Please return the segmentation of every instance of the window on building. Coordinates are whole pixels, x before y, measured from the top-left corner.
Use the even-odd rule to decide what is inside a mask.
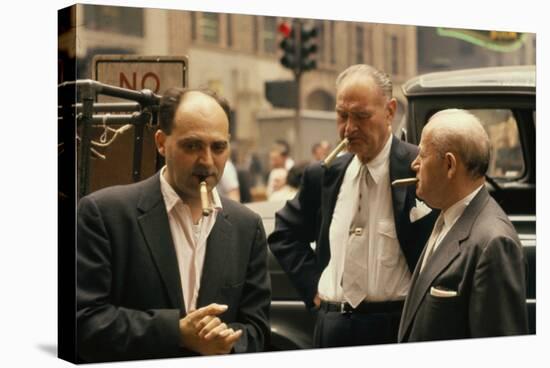
[[[397,36],[393,35],[391,37],[392,63],[391,73],[396,75],[399,74],[399,55],[398,40]]]
[[[356,26],[355,29],[355,62],[359,64],[363,63],[364,61],[364,30],[362,26]]]
[[[210,43],[219,43],[220,38],[219,19],[219,13],[202,13],[201,24],[201,32],[203,40]]]
[[[318,61],[323,62],[325,61],[325,31],[324,22],[323,20],[319,20],[315,22],[315,26],[317,29],[317,46],[318,44],[317,59]]]
[[[272,54],[276,53],[277,37],[277,19],[274,17],[263,17],[263,44],[264,52]]]
[[[306,108],[311,110],[334,111],[335,101],[334,97],[328,92],[324,90],[318,89],[307,96],[306,103]]]
[[[197,17],[196,12],[191,12],[190,15],[190,19],[191,35],[191,39],[192,41],[196,41],[197,39],[197,20],[196,22]]]
[[[143,37],[144,33],[144,20],[143,9],[139,8],[123,7],[86,5],[84,8],[84,14],[85,26],[87,29],[107,32],[112,32],[132,36]]]
[[[227,41],[227,45],[228,47],[232,47],[233,45],[233,27],[232,16],[231,14],[227,14],[226,19],[226,29]]]
[[[366,50],[365,57],[365,62],[370,63],[368,64],[373,64],[373,33],[371,29],[368,29],[365,31],[366,35],[366,41],[365,46]]]
[[[335,24],[334,20],[329,22],[330,26],[330,63],[334,65],[336,62],[335,43],[336,43],[335,34]]]
[[[259,21],[258,16],[253,16],[252,19],[253,28],[252,35],[253,37],[252,42],[252,46],[253,52],[257,52],[258,51],[259,37],[258,35],[259,31],[259,27],[258,23]]]

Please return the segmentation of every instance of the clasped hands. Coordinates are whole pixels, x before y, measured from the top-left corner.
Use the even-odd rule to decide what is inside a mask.
[[[227,310],[227,305],[222,305],[214,303],[209,305],[192,311],[179,321],[180,337],[180,345],[188,349],[203,355],[226,354],[230,352],[234,344],[242,336],[242,330],[235,331],[220,320],[218,316]]]

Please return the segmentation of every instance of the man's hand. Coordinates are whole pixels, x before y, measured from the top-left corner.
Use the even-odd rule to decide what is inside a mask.
[[[319,294],[317,293],[314,298],[313,301],[314,304],[317,309],[321,308],[320,307],[321,301]]]
[[[235,343],[242,334],[242,330],[235,331],[222,322],[217,316],[227,310],[227,305],[212,304],[191,312],[187,316],[180,320],[181,346],[204,355],[221,354],[229,353]]]

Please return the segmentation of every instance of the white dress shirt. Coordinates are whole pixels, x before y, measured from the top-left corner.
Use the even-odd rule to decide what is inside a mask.
[[[161,189],[168,216],[172,239],[175,248],[180,275],[180,279],[185,307],[187,312],[196,309],[196,304],[198,295],[200,288],[200,283],[205,255],[207,239],[215,223],[217,215],[222,208],[222,205],[218,194],[215,187],[212,189],[213,211],[208,217],[201,216],[197,225],[193,223],[190,207],[184,203],[164,177],[166,166],[161,169],[160,178]],[[200,190],[197,185],[197,192]]]
[[[483,184],[476,189],[471,193],[451,206],[445,211],[439,214],[440,217],[443,216],[444,224],[440,233],[434,244],[431,254],[433,254],[441,242],[457,221],[461,216],[467,207],[475,196],[481,189],[485,185]]]
[[[362,199],[362,206],[367,206],[369,213],[369,219],[365,231],[366,236],[365,247],[367,247],[366,258],[367,270],[362,283],[365,287],[366,300],[372,302],[404,299],[409,288],[411,275],[397,238],[395,227],[389,173],[389,160],[392,136],[390,135],[383,149],[372,161],[366,164],[374,183],[369,183],[367,197]],[[362,164],[356,155],[347,167],[335,206],[329,231],[329,236],[331,259],[322,274],[318,286],[318,292],[322,300],[339,302],[344,301],[341,283],[344,270],[344,264],[351,223],[358,206],[360,171]]]

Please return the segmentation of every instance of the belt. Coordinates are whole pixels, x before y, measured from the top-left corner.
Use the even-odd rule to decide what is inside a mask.
[[[333,302],[321,301],[320,309],[326,312],[355,313],[367,314],[372,313],[382,313],[401,312],[405,301],[368,302],[364,301],[359,304],[355,309],[349,303],[345,302]]]

